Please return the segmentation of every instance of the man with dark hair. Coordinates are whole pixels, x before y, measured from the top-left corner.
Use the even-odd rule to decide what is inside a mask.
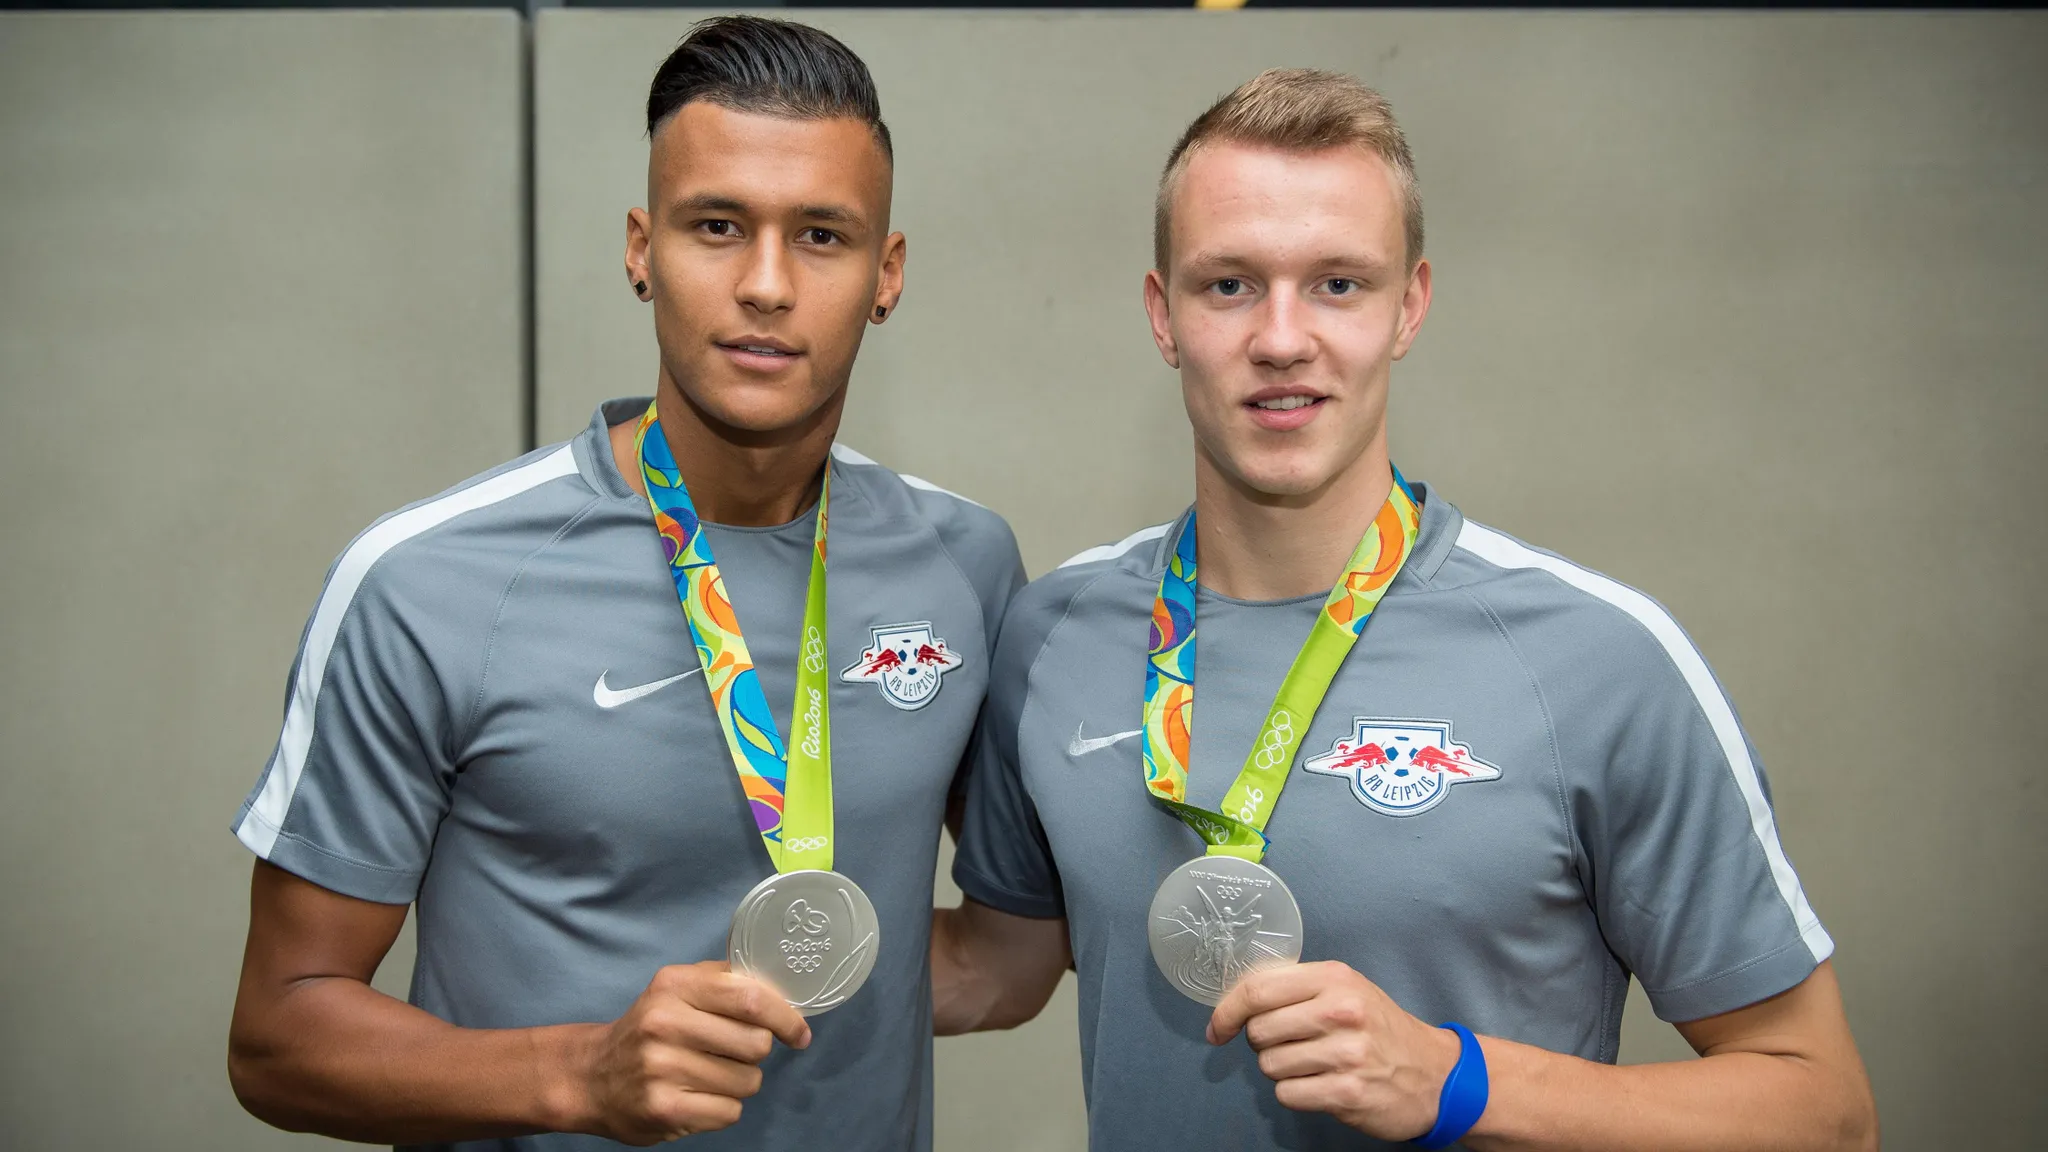
[[[301,643],[276,753],[233,825],[256,855],[250,932],[231,1033],[230,1076],[245,1107],[271,1124],[367,1141],[541,1150],[641,1143],[712,1132],[693,1147],[899,1149],[930,1146],[929,911],[939,829],[984,689],[998,620],[1023,571],[1008,526],[986,509],[833,444],[865,325],[885,321],[902,293],[905,239],[889,229],[892,154],[865,65],[834,38],[798,24],[737,16],[701,22],[662,67],[650,91],[648,204],[627,216],[626,281],[651,308],[661,356],[655,395],[601,404],[586,430],[378,521],[335,562]],[[381,995],[368,982],[416,900],[419,950],[409,1005]]]

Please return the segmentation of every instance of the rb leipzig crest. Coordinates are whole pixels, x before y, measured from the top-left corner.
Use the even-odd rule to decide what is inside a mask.
[[[842,671],[841,680],[851,683],[874,682],[888,702],[903,710],[917,710],[931,702],[941,687],[943,673],[962,665],[962,658],[949,650],[945,641],[936,637],[929,621],[873,627],[871,644],[863,651],[859,659]]]
[[[1305,771],[1347,777],[1357,798],[1369,808],[1389,816],[1413,816],[1439,804],[1454,784],[1498,779],[1501,769],[1474,757],[1469,747],[1453,740],[1449,721],[1357,718],[1352,733],[1335,741],[1329,752],[1302,762]]]

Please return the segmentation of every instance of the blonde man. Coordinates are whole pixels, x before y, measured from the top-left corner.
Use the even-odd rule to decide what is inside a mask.
[[[1390,462],[1386,418],[1391,365],[1411,348],[1431,303],[1431,276],[1410,152],[1383,98],[1348,77],[1304,70],[1263,73],[1198,117],[1172,152],[1159,188],[1155,266],[1143,283],[1155,342],[1180,376],[1195,442],[1195,505],[1180,518],[1075,557],[1012,603],[995,657],[955,876],[968,899],[936,916],[933,971],[940,1032],[1012,1026],[1036,1013],[1070,961],[1077,971],[1092,1145],[1100,1150],[1379,1147],[1373,1140],[1488,1149],[1804,1149],[1876,1147],[1874,1109],[1829,961],[1833,949],[1779,843],[1762,774],[1725,695],[1677,623],[1645,595],[1464,518],[1441,492],[1404,479]],[[1630,974],[1704,1058],[1682,1064],[1612,1067]]]

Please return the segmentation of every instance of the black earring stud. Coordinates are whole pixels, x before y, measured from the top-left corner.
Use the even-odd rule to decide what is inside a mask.
[[[634,286],[636,293],[645,293],[647,289],[646,281],[635,281]]]
[[[885,317],[887,313],[887,308],[882,306],[877,306],[875,310],[875,315],[877,319],[881,319]]]

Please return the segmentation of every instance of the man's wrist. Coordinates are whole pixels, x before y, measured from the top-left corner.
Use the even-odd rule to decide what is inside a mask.
[[[1440,1089],[1435,1118],[1429,1130],[1412,1142],[1424,1149],[1441,1149],[1463,1139],[1472,1129],[1486,1110],[1490,1092],[1488,1071],[1484,1053],[1476,1036],[1464,1025],[1452,1022],[1442,1025],[1442,1029],[1453,1036],[1459,1046],[1459,1056]]]
[[[1423,1066],[1426,1074],[1416,1091],[1423,1122],[1413,1138],[1417,1138],[1429,1132],[1436,1122],[1443,1088],[1460,1057],[1462,1045],[1458,1035],[1443,1028],[1429,1025],[1418,1020],[1428,1037],[1426,1048],[1427,1057]]]
[[[599,1024],[576,1024],[531,1029],[535,1082],[539,1087],[533,1098],[540,1114],[534,1118],[546,1131],[600,1135],[597,1111],[591,1089],[591,1069],[607,1027]]]

